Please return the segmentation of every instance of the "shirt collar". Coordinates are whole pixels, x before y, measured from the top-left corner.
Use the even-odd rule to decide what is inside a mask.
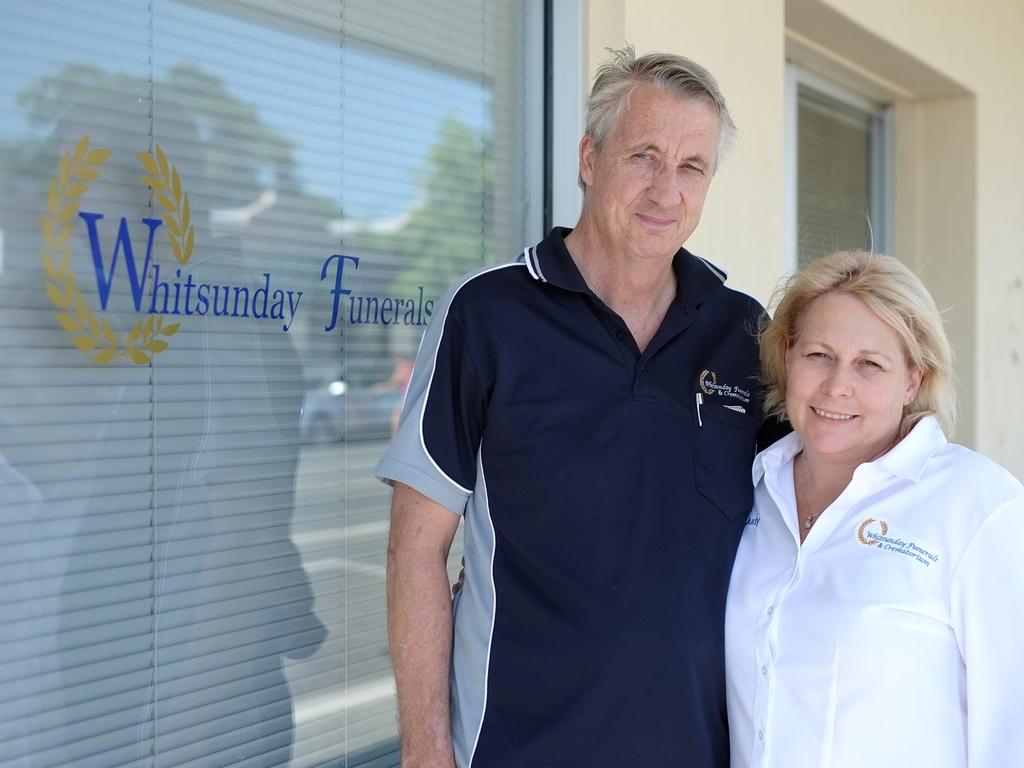
[[[584,280],[564,243],[564,238],[573,230],[556,226],[546,238],[537,245],[524,251],[523,259],[531,276],[539,282],[551,284],[567,290],[591,294],[592,292]],[[697,306],[723,284],[728,276],[726,271],[710,262],[692,254],[681,247],[673,258],[673,267],[677,280],[677,299],[691,306]]]
[[[929,459],[948,442],[936,416],[929,415],[920,420],[903,439],[888,452],[874,462],[875,465],[895,476],[915,482],[919,480]]]
[[[756,487],[768,470],[774,470],[791,461],[803,448],[803,441],[795,431],[789,433],[768,447],[757,454],[754,458],[752,466],[752,483]]]
[[[885,454],[871,463],[877,468],[894,476],[915,482],[919,481],[927,462],[947,441],[937,418],[930,415],[920,420],[904,438]],[[776,469],[791,461],[803,448],[802,439],[795,432],[791,432],[755,456],[752,467],[752,479],[755,486],[759,483],[767,471]]]

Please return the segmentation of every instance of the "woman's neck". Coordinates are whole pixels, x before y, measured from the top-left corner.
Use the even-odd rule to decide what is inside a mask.
[[[818,499],[828,497],[827,505],[834,501],[851,482],[856,467],[844,463],[823,461],[805,450],[797,454],[794,460],[794,482],[798,491]]]

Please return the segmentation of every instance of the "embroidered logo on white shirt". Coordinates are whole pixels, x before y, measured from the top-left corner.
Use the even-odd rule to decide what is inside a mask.
[[[889,526],[884,520],[877,520],[869,517],[858,526],[856,535],[859,542],[869,547],[877,547],[876,551],[893,553],[905,555],[928,567],[939,560],[939,555],[933,553],[924,547],[914,542],[898,536],[888,536]]]
[[[878,544],[878,534],[872,532],[866,537],[865,532],[868,526],[876,522],[873,518],[868,518],[859,525],[857,532],[857,537],[860,542],[868,546],[874,546]],[[881,532],[881,536],[885,536],[888,532],[888,524],[883,520],[878,521]]]

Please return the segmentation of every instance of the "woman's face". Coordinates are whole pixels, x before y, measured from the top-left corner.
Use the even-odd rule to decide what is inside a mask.
[[[898,335],[859,299],[847,294],[831,293],[815,299],[805,311],[795,340],[786,357],[787,374],[786,407],[789,420],[802,439],[808,456],[855,465],[872,460],[889,449],[895,443],[904,408],[912,399],[920,385],[921,373],[909,370]]]

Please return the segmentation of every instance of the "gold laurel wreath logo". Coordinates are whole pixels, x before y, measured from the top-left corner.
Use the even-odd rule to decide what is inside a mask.
[[[113,150],[109,148],[90,149],[89,134],[84,134],[72,150],[62,156],[57,175],[49,184],[47,212],[43,214],[41,225],[44,246],[41,253],[44,268],[48,277],[45,287],[49,300],[59,311],[55,313],[59,323],[72,337],[72,343],[81,351],[95,351],[91,359],[92,364],[107,364],[121,357],[141,365],[150,363],[153,355],[167,349],[168,342],[158,337],[172,337],[179,329],[180,323],[165,325],[162,316],[137,321],[127,335],[124,344],[106,319],[99,320],[85,301],[70,265],[72,250],[69,239],[75,217],[90,183],[100,179],[100,169],[111,157]],[[136,153],[149,176],[140,177],[156,194],[156,200],[165,211],[163,218],[175,259],[184,266],[191,256],[194,245],[194,232],[191,222],[188,196],[182,189],[179,174],[157,144],[153,155],[142,152]]]
[[[170,164],[165,154],[159,145],[155,145],[154,153],[138,152],[137,156],[149,175],[140,177],[141,181],[153,190],[156,202],[165,210],[163,221],[168,230],[169,240],[175,260],[184,267],[191,257],[194,246],[194,230],[191,224],[191,215],[189,197],[183,190],[178,172],[174,165]]]
[[[717,385],[717,376],[715,372],[706,369],[700,374],[699,381],[699,388],[706,394],[714,394],[715,392],[712,387],[707,386],[706,382],[709,378],[712,384],[713,385]]]
[[[874,546],[878,544],[878,541],[874,540],[868,540],[865,534],[867,527],[876,520],[872,518],[867,518],[859,525],[857,532],[857,537],[860,542],[868,546]],[[878,520],[881,531],[881,535],[884,536],[888,533],[888,528],[887,523],[883,520]]]

